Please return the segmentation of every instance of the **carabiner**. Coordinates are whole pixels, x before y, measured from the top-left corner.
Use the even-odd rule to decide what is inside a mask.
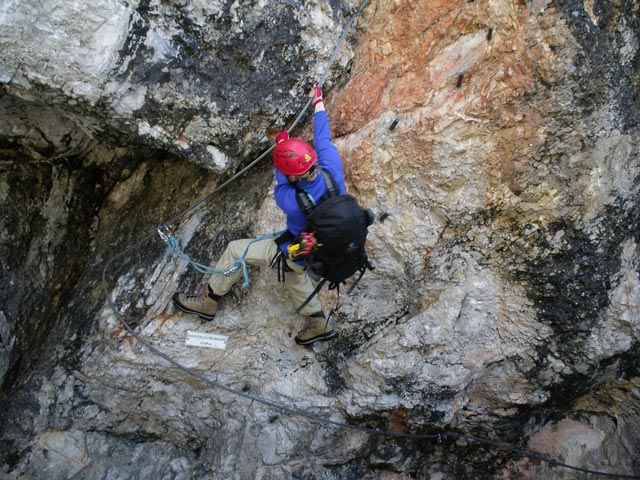
[[[157,231],[162,240],[166,243],[168,243],[170,238],[174,236],[174,230],[172,226],[167,224],[163,224],[157,228]]]

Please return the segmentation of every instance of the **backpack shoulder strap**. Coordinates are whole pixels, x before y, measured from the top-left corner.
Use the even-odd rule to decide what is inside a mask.
[[[296,191],[296,200],[306,219],[316,207],[316,203],[310,194],[296,185],[295,187]]]
[[[310,194],[296,185],[294,185],[296,190],[296,201],[306,217],[308,217],[317,205],[316,203]],[[322,199],[339,195],[339,186],[331,173],[321,167],[319,170],[327,189],[327,194]]]
[[[339,188],[335,179],[332,174],[328,171],[324,169],[320,168],[320,172],[323,178],[326,187],[328,191],[328,196],[332,197],[339,195]]]

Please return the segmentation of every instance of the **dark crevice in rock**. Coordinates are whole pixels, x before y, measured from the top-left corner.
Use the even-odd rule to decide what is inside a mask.
[[[591,112],[606,102],[613,100],[617,107],[617,113],[612,119],[617,122],[616,127],[626,132],[638,127],[640,119],[640,108],[629,108],[629,105],[637,105],[640,93],[640,86],[638,82],[638,72],[640,72],[640,49],[629,50],[627,32],[640,32],[640,11],[634,2],[601,1],[593,3],[592,7],[597,24],[593,22],[582,1],[576,0],[566,0],[558,3],[558,7],[567,18],[567,22],[582,50],[575,58],[577,68],[576,79],[581,91],[576,91],[577,97],[585,110]],[[611,96],[603,97],[602,92],[607,91],[610,85],[613,90]],[[628,55],[633,51],[633,56]]]
[[[571,366],[582,359],[588,364],[587,342],[594,327],[609,305],[609,293],[612,288],[611,281],[620,270],[622,246],[625,240],[639,241],[640,223],[640,204],[636,200],[630,210],[611,205],[597,222],[600,230],[607,233],[595,239],[570,224],[557,222],[537,235],[540,254],[533,258],[528,258],[512,272],[517,282],[524,282],[534,303],[540,321],[550,326],[555,332],[553,345],[545,344],[538,348],[537,356],[540,360],[538,366],[526,372],[528,377],[535,377],[549,367],[543,359],[556,356]],[[564,375],[560,384],[550,387],[551,398],[544,408],[565,410],[571,401],[585,394],[597,384],[604,370],[597,365],[589,365],[588,370],[580,373],[573,368],[570,375]],[[633,353],[624,353],[622,359],[632,359]]]
[[[595,239],[571,224],[556,222],[538,236],[540,250],[546,254],[528,260],[524,271],[516,272],[516,279],[526,281],[530,294],[535,303],[540,320],[553,328],[563,346],[563,354],[573,358],[579,358],[582,344],[605,307],[609,304],[608,293],[612,286],[611,279],[620,270],[622,243],[629,238],[638,241],[640,226],[640,203],[636,201],[633,208],[626,210],[617,206],[609,207],[597,223],[600,230],[607,233]]]
[[[3,181],[10,187],[7,196],[13,201],[2,204],[0,213],[6,238],[2,245],[2,273],[5,281],[0,291],[2,308],[11,325],[15,325],[17,340],[3,385],[5,395],[18,385],[39,362],[46,365],[56,346],[67,346],[66,354],[70,359],[78,352],[83,339],[93,326],[94,319],[104,300],[101,296],[100,275],[105,262],[141,237],[141,232],[150,232],[165,218],[169,218],[194,200],[210,175],[207,171],[158,152],[142,152],[128,151],[109,155],[96,162],[87,150],[84,157],[77,155],[67,157],[57,154],[62,145],[49,142],[43,147],[36,144],[37,152],[12,138],[3,138],[0,144],[3,160],[0,170]],[[151,264],[165,251],[162,242],[154,242],[153,247],[145,246],[121,264],[114,267],[115,273],[135,269],[137,261],[141,265]],[[127,182],[135,171],[141,172],[138,193],[134,193],[115,209],[112,203],[115,191],[122,182]],[[55,154],[55,159],[42,161],[48,155]],[[85,298],[81,305],[74,299]]]

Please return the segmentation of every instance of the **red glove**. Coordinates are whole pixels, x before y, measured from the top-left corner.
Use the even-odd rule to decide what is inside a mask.
[[[315,97],[315,98],[312,103],[313,106],[317,105],[318,103],[323,102],[322,92],[320,87],[316,84],[314,84],[314,85],[308,96],[311,97]]]
[[[286,129],[278,133],[275,139],[276,144],[278,144],[283,141],[289,139],[289,135]]]

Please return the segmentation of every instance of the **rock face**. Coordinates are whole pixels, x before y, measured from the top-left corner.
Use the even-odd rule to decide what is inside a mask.
[[[0,9],[0,43],[3,53],[0,63],[0,80],[11,92],[23,97],[40,99],[62,108],[86,126],[93,135],[114,140],[121,145],[144,144],[159,148],[220,171],[236,166],[243,158],[268,145],[267,129],[281,128],[283,121],[295,113],[299,97],[305,94],[309,78],[318,78],[341,32],[342,11],[349,12],[348,2],[311,1],[298,5],[286,1],[270,2],[259,1],[233,2],[220,0],[187,2],[161,1],[125,1],[107,0],[90,4],[77,1],[55,0],[45,4],[9,0]],[[344,65],[351,54],[347,45],[338,61]]]
[[[226,297],[214,323],[174,311],[169,298],[177,290],[196,290],[207,278],[169,254],[153,229],[169,218],[188,254],[204,263],[214,262],[229,240],[279,231],[285,221],[270,195],[273,180],[268,159],[221,190],[225,177],[269,146],[269,138],[303,105],[310,78],[318,77],[355,5],[344,2],[102,2],[90,10],[77,2],[54,2],[37,7],[28,2],[8,2],[0,9],[1,80],[0,247],[0,373],[2,378],[0,472],[8,478],[434,478],[578,478],[576,472],[467,439],[422,440],[373,435],[335,423],[405,434],[457,433],[478,436],[587,469],[640,476],[640,356],[640,150],[639,146],[640,8],[632,2],[371,1],[341,51],[325,91],[336,144],[343,157],[350,191],[381,219],[370,228],[369,250],[374,266],[334,316],[337,340],[302,349],[292,341],[301,325],[273,271],[251,269],[251,286],[235,302]],[[188,330],[229,336],[225,350],[186,346]],[[103,289],[140,338],[131,337],[107,302]],[[321,293],[327,311],[337,302],[334,292]]]

